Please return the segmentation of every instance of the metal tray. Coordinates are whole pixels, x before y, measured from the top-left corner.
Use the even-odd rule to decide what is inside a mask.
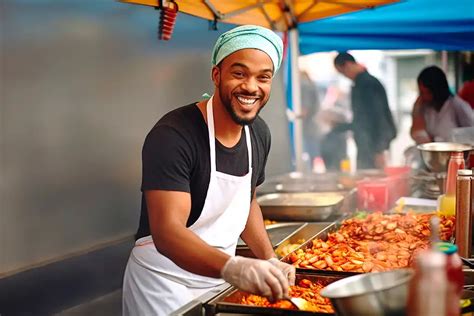
[[[383,171],[374,169],[368,169],[366,170],[360,170],[353,174],[348,174],[337,172],[328,172],[321,174],[317,174],[313,173],[305,174],[298,172],[292,172],[270,177],[257,189],[257,196],[272,193],[286,193],[309,192],[338,192],[349,191],[356,187],[356,181],[369,177],[368,178],[380,177],[384,176]]]
[[[299,248],[305,250],[312,247],[312,241],[315,239],[321,239],[326,241],[329,233],[335,232],[340,226],[340,222],[334,222],[308,240],[299,247],[292,252],[291,252],[281,259],[281,261],[286,263],[291,264],[291,262],[289,258],[291,254],[296,252]],[[340,276],[345,277],[360,274],[361,272],[336,271],[328,270],[298,268],[297,268],[297,273],[315,274],[313,273],[319,274],[323,273],[324,274]]]
[[[302,192],[298,193],[274,193],[261,196],[256,199],[260,206],[264,217],[272,220],[291,221],[324,221],[340,209],[344,200],[344,195],[338,192]]]
[[[279,255],[282,251],[284,247],[290,244],[295,244],[300,242],[298,241],[304,240],[303,244],[304,243],[309,240],[310,240],[316,235],[320,232],[325,229],[333,223],[331,222],[310,222],[312,223],[307,223],[300,229],[286,239],[275,248],[275,252],[279,258],[281,258]]]
[[[324,241],[327,241],[329,233],[333,233],[337,231],[340,227],[342,222],[346,219],[352,218],[355,213],[347,214],[339,219],[338,221],[333,222],[328,226],[319,232],[315,235],[293,251],[289,253],[284,257],[280,261],[291,264],[291,262],[289,258],[291,254],[296,252],[299,248],[305,250],[312,247],[312,242],[316,239],[320,239]],[[297,268],[297,272],[312,273],[325,273],[339,275],[348,276],[360,274],[363,272],[334,271],[330,270],[311,269]],[[402,214],[405,212],[397,212],[393,210],[388,211],[390,212],[385,212],[384,215],[397,214]],[[420,214],[424,213],[428,214],[433,212],[421,212],[421,211],[417,213]]]
[[[266,230],[268,234],[271,243],[274,249],[284,242],[308,224],[306,223],[296,223],[280,223],[268,225],[266,226]],[[237,245],[236,254],[241,256],[250,257],[255,257],[255,256],[242,239],[239,238]]]
[[[279,308],[261,307],[238,304],[244,296],[249,294],[238,290],[233,286],[211,300],[204,304],[206,315],[215,315],[219,313],[234,313],[256,315],[302,315],[323,316],[336,315],[333,313],[323,313],[304,311],[284,309]],[[300,279],[305,278],[314,282],[318,280],[325,282],[328,284],[336,281],[344,277],[340,275],[332,275],[324,273],[318,274],[297,273],[296,277],[297,283]]]

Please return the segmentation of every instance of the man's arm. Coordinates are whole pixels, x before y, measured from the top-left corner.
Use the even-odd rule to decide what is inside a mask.
[[[295,267],[286,263],[282,262],[277,259],[265,228],[260,207],[257,203],[255,193],[254,194],[251,203],[250,212],[245,229],[240,236],[246,243],[258,259],[267,259],[271,264],[282,272],[288,281],[289,285],[295,285],[295,277],[296,271]]]
[[[155,246],[161,253],[185,270],[201,275],[218,278],[222,278],[233,285],[245,291],[268,297],[271,301],[288,296],[289,281],[294,283],[294,267],[280,262],[276,262],[246,258],[238,256],[231,257],[225,253],[210,246],[190,230],[186,228],[186,223],[190,210],[191,203],[189,193],[174,191],[151,190],[145,192],[146,199],[149,213],[150,227]]]
[[[222,268],[230,257],[223,252],[210,246],[192,231],[186,228],[186,224],[191,208],[191,199],[190,194],[186,192],[154,190],[144,191],[148,209],[150,228],[154,243],[159,252],[167,257],[182,268],[193,273],[211,277],[220,278]]]
[[[241,235],[241,237],[252,251],[257,258],[264,259],[268,259],[276,257],[272,246],[267,233],[265,227],[260,207],[257,202],[255,192],[254,193],[251,203],[249,216],[247,220],[246,226],[244,230]]]

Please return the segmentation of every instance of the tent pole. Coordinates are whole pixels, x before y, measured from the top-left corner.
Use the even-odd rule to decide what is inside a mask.
[[[289,34],[291,53],[290,67],[291,73],[292,108],[295,115],[293,134],[294,151],[294,156],[296,164],[296,172],[303,172],[304,168],[302,157],[303,149],[303,130],[301,112],[301,98],[300,75],[298,62],[299,52],[298,28],[294,28],[289,30]]]

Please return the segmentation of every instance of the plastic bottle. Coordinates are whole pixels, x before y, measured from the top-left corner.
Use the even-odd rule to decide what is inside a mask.
[[[436,249],[437,249],[446,255],[446,275],[447,279],[446,300],[446,316],[460,316],[460,307],[459,303],[460,301],[464,283],[464,275],[462,269],[462,262],[457,252],[457,246],[450,243],[444,242],[439,242],[434,245]]]
[[[446,190],[445,194],[440,196],[439,210],[440,214],[453,216],[455,215],[456,201],[455,194],[456,196],[456,180],[458,169],[465,169],[465,163],[464,159],[463,152],[451,152],[449,161],[448,166],[446,182]]]
[[[349,158],[347,157],[346,157],[340,161],[340,169],[341,173],[350,173],[351,171],[351,163]]]
[[[428,249],[419,253],[415,259],[413,266],[415,273],[410,283],[409,288],[407,316],[414,316],[431,315],[442,316],[447,316],[445,313],[447,304],[446,295],[448,284],[446,276],[446,261],[447,256],[443,253],[432,249]]]
[[[414,277],[410,280],[409,288],[407,316],[422,316],[426,315],[447,316],[446,312],[448,303],[447,299],[448,279],[446,271],[447,265],[447,255],[439,250],[435,245],[439,243],[439,230],[440,220],[437,216],[433,216],[430,220],[431,235],[430,239],[431,245],[429,249],[421,251],[415,256],[413,264],[414,272]]]

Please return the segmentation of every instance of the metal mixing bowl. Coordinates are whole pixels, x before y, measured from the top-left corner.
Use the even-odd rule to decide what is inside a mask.
[[[444,142],[432,142],[418,145],[417,147],[421,152],[422,159],[424,163],[430,171],[435,173],[442,172],[446,172],[449,159],[451,152],[464,152],[464,158],[466,159],[470,151],[474,148],[470,145],[456,143]]]
[[[321,291],[321,295],[330,299],[338,315],[345,316],[361,316],[376,315],[380,316],[389,315],[406,315],[409,282],[413,276],[414,272],[410,269],[400,269],[386,272],[361,274],[342,279],[328,285]]]

